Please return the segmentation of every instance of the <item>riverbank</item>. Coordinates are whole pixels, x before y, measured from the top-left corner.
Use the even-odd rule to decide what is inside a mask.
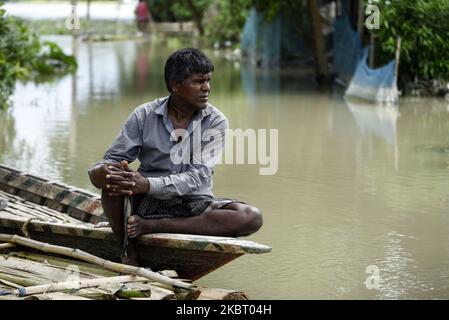
[[[426,96],[443,97],[449,100],[449,82],[442,79],[431,79],[429,80],[422,80],[406,81],[404,87],[404,94],[415,97]]]
[[[71,1],[27,1],[25,2],[6,2],[4,6],[5,10],[11,15],[24,19],[39,20],[51,19],[56,20],[60,19],[65,20],[72,12]],[[88,11],[87,1],[78,1],[76,9],[77,16],[81,19],[86,18],[89,10],[90,19],[107,20],[113,21],[116,20],[126,20],[130,21],[134,20],[134,15],[135,1],[104,1],[98,2],[92,1]]]

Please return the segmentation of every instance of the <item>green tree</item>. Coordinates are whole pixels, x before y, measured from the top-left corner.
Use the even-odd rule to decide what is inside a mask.
[[[248,16],[249,10],[253,2],[249,0],[214,0],[213,9],[217,14],[211,18],[206,28],[211,40],[214,42],[223,42],[229,40],[235,42],[240,41],[242,30]]]
[[[254,6],[258,10],[264,12],[267,20],[272,20],[283,6],[287,7],[294,13],[298,13],[302,8],[301,1],[293,0],[187,0],[183,1],[165,0],[148,0],[153,16],[156,21],[185,21],[194,20],[200,35],[207,35],[207,39],[213,43],[218,42],[222,43],[229,40],[235,43],[240,41],[243,28],[249,13],[249,9]]]
[[[13,91],[16,80],[20,79],[22,80],[37,79],[43,75],[48,75],[63,74],[74,71],[77,65],[74,57],[65,55],[59,46],[51,42],[41,42],[35,34],[31,33],[28,29],[22,22],[15,18],[6,16],[6,12],[2,7],[3,3],[0,1],[0,109],[5,108],[8,104],[8,100]]]
[[[210,0],[185,0],[187,1],[176,2],[172,4],[171,8],[177,18],[182,21],[184,20],[193,19],[200,34],[200,35],[204,35],[205,29],[203,23],[204,15],[211,2]]]
[[[242,32],[250,10],[253,6],[256,10],[263,12],[263,15],[268,22],[272,21],[283,8],[292,14],[298,17],[298,32],[303,33],[303,20],[299,18],[302,16],[303,6],[302,1],[292,0],[214,0],[212,5],[217,13],[209,22],[206,28],[211,40],[221,42],[228,40],[235,42],[239,42],[241,37]]]
[[[396,50],[397,37],[401,37],[400,68],[399,73],[402,82],[417,79],[427,80],[432,79],[442,79],[449,80],[449,0],[410,0],[406,1],[396,0],[379,0],[374,3],[380,8],[380,28],[372,30],[376,38],[377,56],[381,62],[385,62],[393,58]]]

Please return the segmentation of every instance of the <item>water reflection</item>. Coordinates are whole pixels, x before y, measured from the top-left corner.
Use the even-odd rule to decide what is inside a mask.
[[[71,6],[70,2],[59,2],[53,1],[50,3],[36,3],[28,1],[26,2],[13,2],[7,1],[4,7],[7,11],[11,15],[26,19],[65,19],[70,14]],[[135,1],[124,1],[100,3],[93,1],[90,5],[90,16],[92,19],[111,20],[121,19],[132,20],[134,19]],[[87,3],[85,2],[78,1],[77,6],[77,13],[80,17],[85,18],[87,14]]]
[[[13,142],[16,138],[16,134],[15,121],[13,116],[10,110],[0,110],[0,119],[3,121],[0,121],[0,151],[9,150]]]
[[[372,135],[383,140],[392,147],[394,154],[394,165],[397,170],[398,168],[398,158],[399,156],[397,138],[397,121],[400,115],[398,105],[388,104],[389,105],[381,104],[375,104],[356,99],[346,98],[344,100],[348,108],[353,116],[357,126],[362,136],[366,138]]]
[[[447,213],[449,202],[448,138],[449,120],[446,101],[427,99],[403,99],[399,109],[389,110],[343,101],[341,95],[317,91],[312,76],[291,70],[285,73],[255,69],[242,63],[239,68],[208,51],[216,66],[212,82],[211,102],[222,110],[233,128],[279,129],[279,169],[275,176],[258,176],[258,165],[219,165],[214,176],[214,192],[219,196],[234,197],[257,205],[264,213],[265,226],[250,239],[273,246],[271,255],[243,257],[201,280],[204,285],[245,290],[254,299],[341,298],[449,298],[449,217]],[[163,65],[168,55],[179,47],[195,45],[179,42],[130,41],[95,43],[75,42],[69,37],[58,37],[57,41],[65,50],[77,54],[80,67],[76,73],[46,84],[18,84],[13,99],[14,107],[0,114],[0,162],[87,189],[93,190],[85,171],[101,157],[132,110],[141,103],[167,94],[163,77]],[[365,270],[368,265],[378,265],[382,276],[381,290],[368,290],[364,284],[366,277]],[[395,150],[400,151],[401,157],[395,157]],[[267,276],[267,269],[277,277]]]
[[[371,133],[387,142],[389,144],[394,146],[397,142],[396,135],[396,123],[399,116],[399,110],[397,105],[377,105],[349,99],[344,99],[355,120],[358,128],[363,136],[366,136]]]

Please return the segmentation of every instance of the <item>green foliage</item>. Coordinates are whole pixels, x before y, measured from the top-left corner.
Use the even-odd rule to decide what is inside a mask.
[[[217,13],[212,16],[206,27],[207,32],[210,36],[208,37],[213,41],[223,42],[229,40],[237,43],[240,39],[241,34],[251,6],[251,1],[247,0],[215,0],[213,10]]]
[[[270,22],[277,14],[283,5],[295,14],[302,10],[302,2],[297,0],[187,0],[183,1],[165,0],[148,0],[151,12],[156,21],[181,21],[194,20],[201,31],[204,27],[208,40],[213,43],[217,42],[222,43],[229,40],[235,43],[239,42],[242,31],[251,7],[255,6],[257,10],[264,11],[266,19]]]
[[[149,5],[149,9],[152,15],[154,20],[157,22],[172,22],[176,21],[176,17],[172,11],[171,7],[174,3],[176,1],[172,0],[147,0],[147,1]]]
[[[65,55],[62,51],[56,44],[49,42],[42,44],[35,34],[31,33],[25,25],[15,18],[6,16],[6,12],[2,8],[3,3],[0,1],[0,109],[5,108],[8,104],[8,100],[13,91],[16,80],[27,80],[35,78],[43,74],[60,74],[72,71],[76,69],[76,63],[75,58]]]
[[[36,69],[39,74],[44,75],[51,75],[55,73],[63,74],[75,72],[77,68],[77,63],[75,57],[64,54],[62,50],[58,45],[53,42],[45,41],[43,44],[44,49],[39,58],[36,64]]]
[[[223,42],[227,40],[237,41],[240,37],[249,9],[253,1],[251,0],[188,0],[184,1],[164,0],[149,0],[149,5],[155,21],[186,21],[193,20],[202,33],[204,30],[211,42]]]
[[[39,43],[35,36],[30,36],[27,32],[26,28],[13,18],[7,18],[5,10],[1,9],[1,2],[0,5],[0,109],[6,105],[8,97],[11,95],[16,79],[21,78],[25,78],[29,76],[29,71],[32,66],[32,58],[40,49]]]
[[[406,1],[396,0],[379,0],[374,3],[380,8],[380,29],[371,31],[375,34],[380,58],[383,63],[389,60],[395,55],[397,37],[401,36],[400,76],[404,79],[435,79],[439,78],[449,80],[449,0],[410,0]]]
[[[177,20],[178,21],[186,21],[194,19],[194,11],[198,13],[201,19],[203,18],[204,14],[212,1],[208,0],[192,0],[190,1],[177,1],[171,4],[170,8]]]
[[[302,1],[292,0],[254,0],[252,2],[258,11],[264,11],[267,21],[272,21],[280,10],[281,7],[288,8],[291,13],[300,14],[303,9]]]
[[[281,8],[286,8],[288,12],[290,12],[298,17],[302,15],[303,8],[302,1],[292,0],[214,0],[213,3],[217,14],[213,17],[206,27],[211,40],[214,41],[223,42],[227,40],[234,42],[239,42],[250,9],[254,6],[256,10],[264,12],[264,17],[270,23],[276,16],[280,12]]]

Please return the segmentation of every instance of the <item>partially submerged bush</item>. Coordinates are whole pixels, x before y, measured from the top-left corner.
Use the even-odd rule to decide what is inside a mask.
[[[10,96],[13,92],[16,80],[26,80],[35,79],[40,76],[45,75],[59,75],[74,71],[77,67],[75,58],[72,56],[65,55],[60,47],[54,43],[50,42],[46,42],[42,43],[35,34],[31,33],[27,27],[19,20],[15,18],[7,16],[5,10],[1,8],[2,4],[0,1],[0,109],[5,108],[8,104]]]

